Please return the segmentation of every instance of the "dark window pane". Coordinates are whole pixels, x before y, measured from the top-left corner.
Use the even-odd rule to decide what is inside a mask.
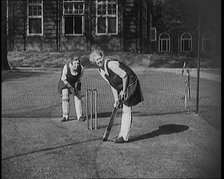
[[[108,14],[116,14],[116,4],[108,4]]]
[[[169,52],[170,47],[169,40],[166,40],[167,46],[166,50],[164,51]]]
[[[73,25],[74,27],[73,22],[73,17],[65,17],[65,34],[73,34]]]
[[[76,3],[75,5],[74,3],[75,13],[76,14],[82,14],[83,12],[83,3]]]
[[[181,46],[182,44],[181,51],[184,51],[184,41],[182,39],[181,44],[182,42]]]
[[[106,13],[106,4],[101,4],[103,5],[98,5],[98,14],[101,15],[105,15]]]
[[[187,47],[188,43],[187,45],[187,40],[185,40],[183,41],[184,45],[184,51],[187,51]]]
[[[162,51],[166,51],[167,46],[166,45],[166,40],[162,40]]]
[[[160,42],[159,49],[160,53],[162,50],[162,41],[160,40],[159,44]]]
[[[108,33],[116,33],[116,17],[108,17]]]
[[[190,42],[188,40],[184,40],[184,51],[190,51]]]
[[[41,19],[39,18],[30,18],[29,21],[29,33],[32,34],[41,34]]]
[[[98,30],[98,33],[106,33],[106,18],[104,17],[98,17],[98,22],[97,26]]]
[[[212,40],[205,40],[204,43],[204,50],[207,51],[211,51],[213,46],[212,45]]]
[[[75,34],[82,34],[82,17],[80,16],[78,17],[74,17],[75,19]]]

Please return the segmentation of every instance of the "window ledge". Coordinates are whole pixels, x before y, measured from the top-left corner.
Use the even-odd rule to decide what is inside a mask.
[[[38,36],[39,37],[43,36],[43,34],[28,34],[27,37],[33,37]]]
[[[113,34],[109,33],[111,34],[107,33],[102,34],[96,33],[97,36],[117,36],[118,34],[119,33]]]

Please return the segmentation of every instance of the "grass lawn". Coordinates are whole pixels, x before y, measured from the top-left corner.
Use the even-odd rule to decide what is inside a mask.
[[[185,78],[181,75],[151,71],[149,67],[160,68],[182,68],[184,61],[187,57],[175,55],[170,56],[166,55],[132,53],[128,52],[107,53],[106,55],[114,57],[123,62],[132,68],[139,67],[144,67],[145,71],[138,71],[137,73],[142,85],[147,103],[146,106],[150,106],[151,112],[144,106],[139,108],[144,113],[152,113],[157,114],[178,111],[183,111],[183,100],[182,100],[184,93],[184,82]],[[86,69],[96,67],[89,62],[89,51],[79,51],[72,52],[8,52],[8,60],[12,69],[16,69],[18,67],[27,67],[57,71],[58,75],[54,77],[52,84],[52,80],[46,84],[50,83],[57,88],[57,83],[60,73],[60,69],[65,64],[69,62],[71,57],[79,56],[82,64]],[[200,80],[200,107],[201,115],[212,123],[220,129],[220,109],[221,103],[219,99],[221,94],[221,90],[220,83],[216,83],[208,80]],[[201,70],[214,74],[221,73],[220,60],[214,59],[207,59],[201,58]],[[100,78],[96,71],[90,71],[85,74],[87,74],[84,84],[84,90],[90,85],[89,87],[95,86],[95,88],[102,88],[94,85],[102,83]],[[195,110],[196,100],[196,79],[192,77],[191,85],[192,91],[192,99],[190,103],[191,110]],[[40,76],[45,75],[32,72],[25,73],[21,71],[21,72],[7,74],[8,78],[20,78],[26,76],[36,76],[37,74]],[[197,67],[197,58],[188,58],[188,65],[193,68]],[[101,91],[102,100],[104,95],[106,98],[109,94],[106,91]],[[58,94],[48,94],[45,95],[50,98]],[[107,112],[110,111],[110,106],[101,111]],[[155,95],[154,91],[160,92]],[[55,89],[51,89],[47,91],[52,91]],[[5,78],[5,74],[1,79]],[[108,89],[106,85],[104,89]],[[108,100],[113,101],[109,97]],[[104,107],[108,105],[105,103]],[[34,86],[38,84],[37,82]]]
[[[98,92],[98,115],[99,129],[95,131],[86,131],[86,124],[75,120],[64,123],[60,121],[62,113],[61,106],[61,97],[57,91],[57,85],[61,72],[60,68],[76,53],[33,53],[29,52],[23,53],[15,52],[9,55],[10,66],[21,67],[34,67],[42,70],[26,69],[28,68],[7,71],[2,77],[2,119],[3,131],[2,174],[3,178],[125,178],[130,177],[139,178],[212,178],[220,176],[221,166],[220,153],[221,103],[221,83],[204,79],[200,79],[200,116],[194,114],[196,99],[196,78],[191,77],[191,100],[186,110],[183,101],[186,77],[181,74],[158,71],[153,68],[139,68],[139,66],[146,67],[170,67],[166,64],[176,64],[171,67],[178,67],[183,61],[173,57],[169,60],[161,60],[163,56],[151,56],[147,54],[138,54],[124,53],[110,54],[122,59],[135,71],[140,81],[145,101],[133,108],[133,122],[131,133],[130,143],[122,145],[117,145],[110,141],[102,143],[102,135],[109,120],[113,103],[113,97],[109,86],[88,61],[88,54],[80,55],[83,64],[86,68],[81,91],[84,95],[87,88],[96,88]],[[121,111],[119,111],[110,136],[114,140],[120,129],[120,121]],[[74,119],[75,113],[74,106],[71,100],[71,118]],[[158,60],[169,62],[163,65]],[[85,95],[83,99],[85,109]]]
[[[167,73],[156,72],[151,70],[151,67],[158,68],[182,68],[184,60],[186,60],[185,56],[171,55],[173,56],[150,54],[142,54],[126,52],[119,52],[115,53],[105,54],[116,58],[132,68],[143,67],[144,71],[138,71],[137,73],[142,85],[146,102],[146,106],[150,106],[151,112],[147,109],[149,108],[142,105],[139,109],[144,113],[152,113],[156,114],[179,111],[183,111],[183,100],[182,100],[184,93],[184,77],[180,75]],[[12,69],[16,69],[18,67],[28,67],[40,69],[47,69],[59,72],[52,80],[45,85],[51,82],[55,89],[57,89],[57,83],[60,73],[60,69],[65,64],[69,62],[71,57],[76,56],[80,57],[82,65],[87,69],[96,67],[89,62],[89,52],[85,51],[65,52],[15,52],[8,52],[8,60]],[[220,83],[216,83],[208,80],[200,80],[200,110],[203,117],[220,128],[220,108],[221,104],[220,100],[221,92],[221,88]],[[220,60],[214,59],[207,59],[201,58],[201,70],[214,74],[221,73]],[[98,84],[102,84],[100,77],[95,70],[86,72],[87,75],[84,84],[84,90],[90,85],[89,87],[95,86],[95,88],[102,88],[94,85]],[[40,76],[45,75],[39,73],[19,71],[21,72],[8,73],[7,75],[2,75],[2,80],[6,77],[11,78],[20,78],[38,75]],[[196,78],[191,79],[192,99],[190,103],[191,110],[195,110],[196,102]],[[189,66],[195,68],[197,65],[197,58],[188,58]],[[100,91],[103,101],[103,96],[106,97],[109,95],[106,91]],[[50,98],[58,94],[48,94],[44,95]],[[110,106],[101,111],[107,112],[110,111]],[[155,95],[154,91],[160,92]],[[36,86],[39,83],[37,83],[32,86]],[[108,89],[106,85],[104,89]],[[50,89],[49,91],[53,91],[54,89]],[[42,94],[40,92],[40,99]],[[108,98],[109,101],[113,99]],[[105,103],[104,107],[108,105]],[[28,99],[25,103],[29,101]]]
[[[2,117],[22,117],[26,116],[31,117],[61,117],[61,100],[59,95],[57,92],[57,86],[61,71],[57,70],[31,71],[33,70],[14,70],[5,75],[2,76],[2,105]],[[195,111],[196,107],[196,95],[197,79],[193,77],[191,79],[191,99],[186,110],[184,107],[184,102],[185,76],[178,74],[166,72],[154,71],[153,69],[139,68],[132,67],[140,81],[145,101],[133,109],[133,114],[142,116],[153,115],[159,115],[177,113],[188,111]],[[201,115],[210,123],[217,128],[220,128],[221,118],[221,90],[220,83],[208,80],[202,79],[200,81],[200,102],[199,106]],[[100,116],[104,117],[110,115],[113,102],[111,90],[105,81],[102,80],[96,69],[87,69],[86,68],[82,85],[82,91],[84,95],[87,88],[96,88],[99,94],[98,101],[99,105],[98,108]],[[85,98],[83,100],[85,104]]]
[[[52,68],[50,69],[58,68],[62,68],[64,64],[69,62],[71,57],[79,56],[83,65],[87,68],[90,68],[94,66],[89,62],[89,52],[85,51],[78,50],[73,52],[28,52],[30,51],[24,52],[18,52],[16,51],[8,53],[8,60],[10,65],[12,69],[19,67],[24,67],[47,68]],[[177,55],[169,55],[147,54],[143,54],[127,52],[117,52],[115,53],[106,53],[105,55],[111,56],[123,62],[129,66],[133,67],[135,66],[154,67],[158,68],[162,67],[171,68],[182,68],[184,60],[186,60],[190,68],[197,68],[197,58],[186,58],[185,56]],[[221,68],[221,60],[218,58],[209,59],[201,58],[201,68]]]

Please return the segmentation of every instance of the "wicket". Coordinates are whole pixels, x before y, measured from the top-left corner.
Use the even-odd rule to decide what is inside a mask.
[[[98,121],[97,120],[97,89],[87,89],[86,94],[86,112],[87,128],[89,130],[93,130],[93,129],[97,130]],[[89,106],[90,108],[90,119],[89,116]],[[90,97],[89,95],[90,92]],[[94,119],[93,117],[94,115]]]
[[[187,79],[185,81],[185,108],[187,108],[187,104],[188,98],[190,100],[191,99],[190,86],[190,73],[188,68],[187,70]]]
[[[191,94],[190,89],[191,91],[190,87],[191,89],[190,82],[190,72],[189,68],[186,69],[187,75],[187,77],[185,81],[185,93],[184,98],[185,108],[187,108],[188,99],[189,101],[191,98]],[[182,72],[182,76],[186,67],[186,63],[185,61],[183,67]]]

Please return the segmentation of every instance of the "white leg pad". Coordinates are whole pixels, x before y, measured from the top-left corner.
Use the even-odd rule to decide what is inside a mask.
[[[74,96],[75,107],[76,111],[77,118],[79,121],[79,119],[82,115],[82,103],[81,94],[77,96]]]
[[[69,116],[69,94],[68,89],[63,89],[62,92],[62,107],[63,117],[64,117],[68,118]]]
[[[118,137],[124,137],[122,138],[126,141],[128,141],[130,131],[131,125],[132,116],[131,111],[131,107],[129,107],[125,105],[123,105],[123,110],[121,124],[121,129]]]

